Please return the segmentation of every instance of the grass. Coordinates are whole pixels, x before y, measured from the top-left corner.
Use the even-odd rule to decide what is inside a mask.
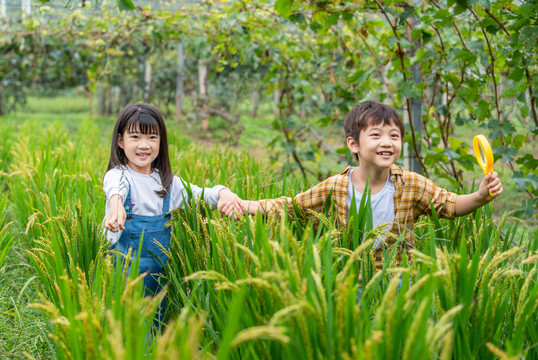
[[[108,252],[101,228],[105,200],[101,190],[103,173],[108,159],[108,145],[113,118],[90,119],[81,111],[76,119],[63,115],[12,116],[5,119],[0,135],[7,140],[0,145],[2,199],[0,225],[11,223],[0,239],[11,236],[5,264],[0,266],[0,356],[21,359],[27,353],[30,358],[84,359],[247,358],[352,358],[365,359],[458,358],[537,357],[538,276],[535,265],[538,260],[538,232],[520,232],[527,226],[503,211],[494,217],[492,205],[454,221],[424,219],[416,228],[416,249],[409,249],[402,266],[395,266],[396,250],[387,249],[382,271],[375,271],[372,245],[379,232],[371,231],[371,215],[364,203],[346,231],[336,227],[332,211],[317,215],[318,228],[295,212],[295,218],[246,217],[237,221],[222,218],[199,202],[174,213],[172,245],[167,269],[167,325],[162,333],[150,334],[154,310],[164,293],[154,298],[145,297],[136,269],[136,253],[127,259]],[[226,147],[202,148],[181,134],[176,124],[169,123],[171,168],[186,180],[205,187],[223,183],[247,199],[293,195],[305,185],[247,152]],[[129,274],[120,271],[123,261],[133,260]]]
[[[39,311],[28,306],[38,299],[39,285],[33,271],[27,264],[23,256],[21,248],[15,247],[12,251],[8,260],[0,270],[0,357],[6,359],[25,359],[24,353],[26,352],[36,359],[51,359],[54,352],[54,344],[48,337],[49,329],[49,320]]]

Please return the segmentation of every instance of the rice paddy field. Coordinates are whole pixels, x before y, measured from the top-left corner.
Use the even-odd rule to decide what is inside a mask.
[[[175,213],[170,259],[166,267],[167,288],[155,297],[144,297],[135,254],[130,257],[132,272],[122,272],[122,258],[108,251],[101,224],[106,204],[101,184],[109,154],[109,141],[114,119],[90,119],[85,113],[61,116],[13,116],[3,118],[0,130],[0,353],[2,359],[434,359],[538,359],[538,233],[507,211],[493,217],[495,203],[454,221],[424,218],[416,229],[416,245],[401,266],[395,266],[395,252],[386,253],[383,271],[375,271],[372,248],[377,232],[368,228],[370,214],[364,206],[345,229],[335,228],[331,209],[320,215],[320,227],[285,217],[279,218],[246,217],[238,220],[227,219],[199,204]],[[223,183],[243,197],[251,199],[292,195],[304,189],[301,182],[244,151],[222,147],[207,149],[180,135],[173,123],[169,128],[172,169],[185,180],[205,187]],[[154,310],[165,295],[167,300],[166,325],[161,333],[151,331]]]

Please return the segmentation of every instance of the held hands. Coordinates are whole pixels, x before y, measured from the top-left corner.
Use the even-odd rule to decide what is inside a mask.
[[[238,215],[244,215],[244,208],[242,208],[241,204],[243,201],[234,193],[228,189],[223,189],[219,191],[219,200],[217,206],[218,209],[221,213],[230,218],[234,216],[235,219],[238,219]]]
[[[105,222],[105,227],[112,232],[117,232],[125,229],[126,213],[121,196],[119,195],[113,195],[110,199],[110,210],[109,215]]]
[[[264,213],[263,209],[258,201],[253,201],[243,200],[234,193],[227,189],[222,189],[219,193],[219,201],[217,206],[219,211],[230,219],[233,215],[236,220],[240,216],[247,214],[254,215],[258,212]]]
[[[220,208],[221,213],[222,213],[228,217],[231,217],[233,213],[237,217],[238,214],[243,215],[247,214],[250,215],[254,215],[259,212],[264,213],[264,211],[259,202],[255,201],[241,200],[240,198],[239,204],[240,208],[240,212],[237,212],[237,207],[234,207],[234,204],[230,202],[224,204],[221,210]]]
[[[491,201],[495,198],[502,194],[503,188],[499,178],[497,172],[493,171],[493,172],[486,174],[480,184],[478,192],[481,199],[486,203]]]

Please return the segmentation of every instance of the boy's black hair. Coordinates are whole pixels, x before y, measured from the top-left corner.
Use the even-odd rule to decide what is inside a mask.
[[[404,134],[404,126],[403,121],[399,114],[390,106],[376,101],[364,101],[354,106],[347,114],[344,127],[346,138],[352,137],[358,145],[360,132],[369,126],[382,124],[383,125],[394,125],[399,128],[402,139]],[[354,154],[357,159],[358,159],[358,155]]]
[[[124,135],[125,131],[132,131],[138,127],[142,134],[158,134],[160,139],[159,154],[156,159],[152,162],[152,169],[158,169],[162,184],[163,189],[155,192],[162,198],[166,197],[171,185],[174,174],[172,173],[168,151],[168,144],[165,124],[162,116],[158,110],[151,105],[142,103],[138,103],[128,105],[121,111],[116,122],[112,137],[110,160],[107,167],[107,171],[121,165],[127,165],[128,161],[124,151],[118,144],[119,135]]]

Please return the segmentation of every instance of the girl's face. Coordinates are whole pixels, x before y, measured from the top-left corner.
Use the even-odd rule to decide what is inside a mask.
[[[118,136],[118,146],[123,149],[128,160],[128,166],[135,171],[144,174],[150,174],[153,172],[152,163],[159,156],[160,142],[160,135],[153,133],[143,134],[138,124],[137,124]]]

